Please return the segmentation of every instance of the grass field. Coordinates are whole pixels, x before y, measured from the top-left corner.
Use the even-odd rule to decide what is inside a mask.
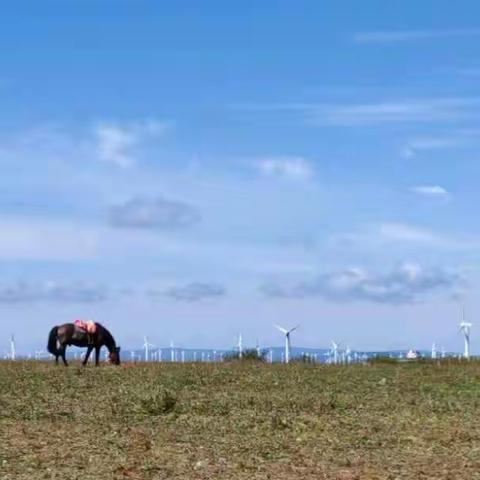
[[[480,479],[480,362],[395,364],[379,363],[363,366],[268,365],[249,363],[213,364],[146,364],[81,368],[75,364],[67,369],[48,363],[20,362],[0,362],[0,480],[53,479],[317,479]]]

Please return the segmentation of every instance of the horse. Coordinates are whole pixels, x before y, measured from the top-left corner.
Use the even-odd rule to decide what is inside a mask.
[[[120,365],[120,347],[117,347],[114,339],[111,333],[103,326],[99,323],[95,323],[96,329],[94,333],[88,334],[85,330],[78,328],[74,323],[67,323],[62,325],[53,327],[49,334],[47,348],[50,353],[55,356],[57,365],[60,356],[65,366],[69,366],[66,357],[66,350],[67,346],[87,347],[87,352],[83,361],[83,365],[85,366],[93,349],[95,349],[95,366],[99,365],[100,350],[102,346],[106,346],[109,352],[109,358],[110,362],[116,365]]]

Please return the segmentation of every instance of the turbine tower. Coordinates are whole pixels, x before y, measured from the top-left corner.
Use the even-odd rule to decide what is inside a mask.
[[[150,358],[150,347],[154,347],[154,345],[149,343],[148,340],[148,339],[145,335],[144,340],[144,342],[143,347],[145,352],[145,356],[144,358],[145,362],[148,362]]]
[[[16,357],[15,338],[13,334],[11,335],[10,344],[10,359],[15,361]]]
[[[239,332],[238,339],[237,349],[238,348],[239,359],[242,359],[243,355],[243,351],[242,334],[240,333]]]
[[[338,363],[338,348],[339,346],[335,341],[331,340],[332,347],[331,352],[331,353],[333,356],[333,363],[336,364]]]
[[[291,349],[290,334],[300,326],[301,325],[298,325],[288,330],[283,327],[280,326],[275,324],[274,326],[281,332],[285,335],[285,363],[288,364],[290,360],[290,353]]]
[[[351,359],[351,353],[352,353],[350,348],[347,344],[345,352],[345,361],[347,364],[350,363]]]
[[[472,326],[472,324],[470,323],[465,321],[465,308],[463,308],[462,311],[462,322],[461,320],[459,331],[463,332],[464,336],[464,355],[463,353],[464,358],[469,359],[470,357],[470,330]]]
[[[437,357],[436,343],[434,342],[432,345],[431,353],[431,357],[432,359],[436,359]]]
[[[175,362],[175,348],[173,340],[170,343],[171,357],[171,361],[172,363]]]

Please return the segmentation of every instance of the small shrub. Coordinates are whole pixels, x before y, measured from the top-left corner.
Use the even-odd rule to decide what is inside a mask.
[[[177,402],[177,398],[174,394],[167,390],[159,389],[154,389],[138,399],[137,404],[139,408],[138,409],[141,413],[152,416],[163,415],[170,413],[175,409]]]
[[[265,350],[258,351],[257,349],[248,349],[242,352],[242,356],[241,358],[239,352],[230,352],[224,356],[225,361],[251,361],[266,362],[267,356],[267,351]]]
[[[387,356],[378,356],[368,360],[368,363],[373,364],[396,364],[398,363],[398,359]]]

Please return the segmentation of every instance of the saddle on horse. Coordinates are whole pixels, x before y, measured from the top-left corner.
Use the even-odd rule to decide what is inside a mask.
[[[88,344],[92,345],[93,343],[93,337],[94,335],[97,331],[97,326],[95,322],[91,320],[75,320],[74,325],[80,330],[81,330],[86,333],[88,341]]]

